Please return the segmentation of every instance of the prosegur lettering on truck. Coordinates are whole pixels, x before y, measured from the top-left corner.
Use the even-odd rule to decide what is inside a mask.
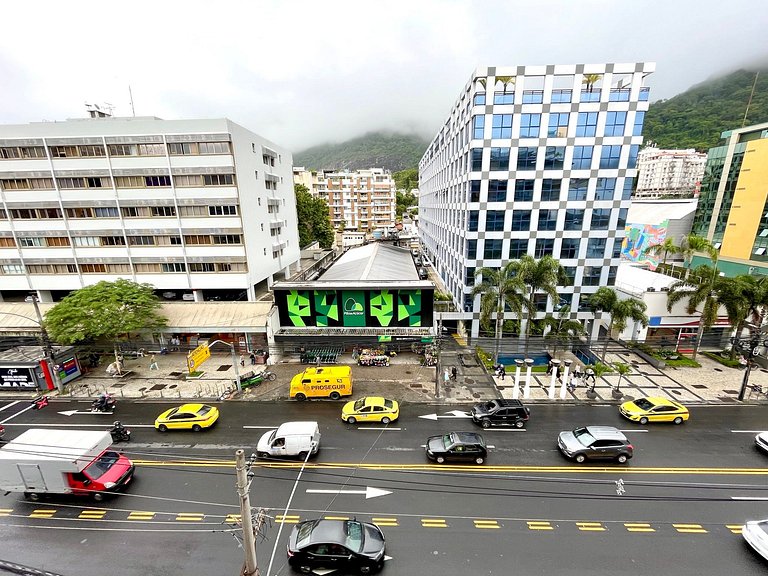
[[[352,394],[352,385],[351,368],[347,366],[333,366],[331,367],[324,367],[308,368],[301,373],[294,376],[291,381],[290,390],[290,397],[300,401],[313,397],[329,398],[336,401],[343,396],[348,396]]]

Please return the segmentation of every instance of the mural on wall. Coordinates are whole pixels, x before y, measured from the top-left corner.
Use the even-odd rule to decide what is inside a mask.
[[[665,241],[669,224],[669,220],[665,220],[660,223],[655,225],[649,224],[627,224],[625,229],[626,235],[623,241],[621,253],[622,257],[628,260],[648,265],[651,270],[655,270],[664,255],[660,254],[649,254],[645,251],[654,245],[661,244]]]
[[[394,297],[390,290],[382,290],[380,291],[372,291],[370,298],[370,316],[381,326],[389,326],[394,317]]]
[[[398,293],[398,320],[408,319],[410,326],[416,327],[421,326],[421,314],[418,313],[421,311],[421,290],[400,290]]]
[[[325,291],[319,290],[314,292],[316,316],[315,316],[317,326],[331,326],[338,322],[339,318],[339,310],[338,299],[336,291]]]
[[[311,314],[309,292],[305,290],[304,291],[292,290],[287,294],[287,309],[291,324],[295,326],[306,326],[304,319],[309,317]]]

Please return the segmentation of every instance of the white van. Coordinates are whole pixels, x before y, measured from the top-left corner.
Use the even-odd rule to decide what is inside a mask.
[[[278,429],[266,432],[258,442],[256,456],[263,459],[296,456],[303,460],[307,458],[307,454],[315,455],[319,451],[320,435],[318,423],[313,421],[284,422]]]

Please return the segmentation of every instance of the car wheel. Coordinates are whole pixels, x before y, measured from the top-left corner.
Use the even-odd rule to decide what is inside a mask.
[[[642,425],[644,425],[648,424],[648,420],[649,421],[647,417],[642,417],[639,419],[639,423]]]
[[[257,455],[258,458],[263,459],[268,459],[270,455],[266,452],[258,452]]]
[[[515,427],[519,429],[523,428],[525,424],[526,423],[522,420],[517,420],[515,423]]]
[[[674,424],[679,425],[683,423],[683,421],[682,417],[678,416],[673,421]]]
[[[305,451],[299,452],[298,457],[298,458],[303,461],[306,460],[307,456],[307,452]]]
[[[479,464],[483,464],[484,460],[484,458],[482,457],[477,457],[475,460],[476,463]]]
[[[356,420],[356,418],[354,417],[348,417],[347,422],[350,424],[355,424]]]
[[[336,391],[332,391],[329,396],[331,400],[339,400],[341,396],[340,397],[340,393]]]
[[[581,463],[585,462],[586,458],[587,457],[583,454],[577,454],[574,458],[574,459],[577,463]]]
[[[445,461],[444,457],[440,456],[437,456],[439,457],[436,457],[436,462],[439,464],[441,464],[445,462]]]
[[[367,575],[371,574],[376,571],[375,570],[375,566],[368,564],[364,564],[359,567],[359,573],[362,575]]]
[[[40,499],[40,495],[37,493],[24,493],[24,497],[28,500],[34,502],[38,502]]]
[[[482,427],[486,429],[491,427],[491,424],[493,424],[489,421],[491,420],[485,419],[481,422]]]
[[[303,565],[299,567],[299,571],[304,574],[309,574],[312,572],[312,568],[311,566]]]
[[[620,454],[616,459],[618,463],[623,464],[627,462],[628,458],[626,454]]]
[[[166,425],[162,424],[158,426],[158,430],[161,432],[167,432],[168,429]]]
[[[104,500],[105,496],[103,493],[99,492],[94,492],[92,496],[92,497],[95,502],[101,502]]]
[[[307,398],[305,394],[301,393],[297,393],[294,398],[298,401],[303,401]]]
[[[380,422],[386,425],[390,423],[390,418],[388,417],[383,417]]]
[[[269,373],[268,377],[266,378],[271,381],[277,380],[276,379],[276,374],[274,373]]]
[[[196,424],[192,426],[192,431],[195,432],[199,432],[203,429],[202,428],[200,425]]]

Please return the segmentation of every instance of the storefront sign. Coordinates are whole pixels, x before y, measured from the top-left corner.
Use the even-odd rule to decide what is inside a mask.
[[[22,390],[37,389],[38,387],[31,368],[22,368],[0,367],[0,389],[5,390]]]

